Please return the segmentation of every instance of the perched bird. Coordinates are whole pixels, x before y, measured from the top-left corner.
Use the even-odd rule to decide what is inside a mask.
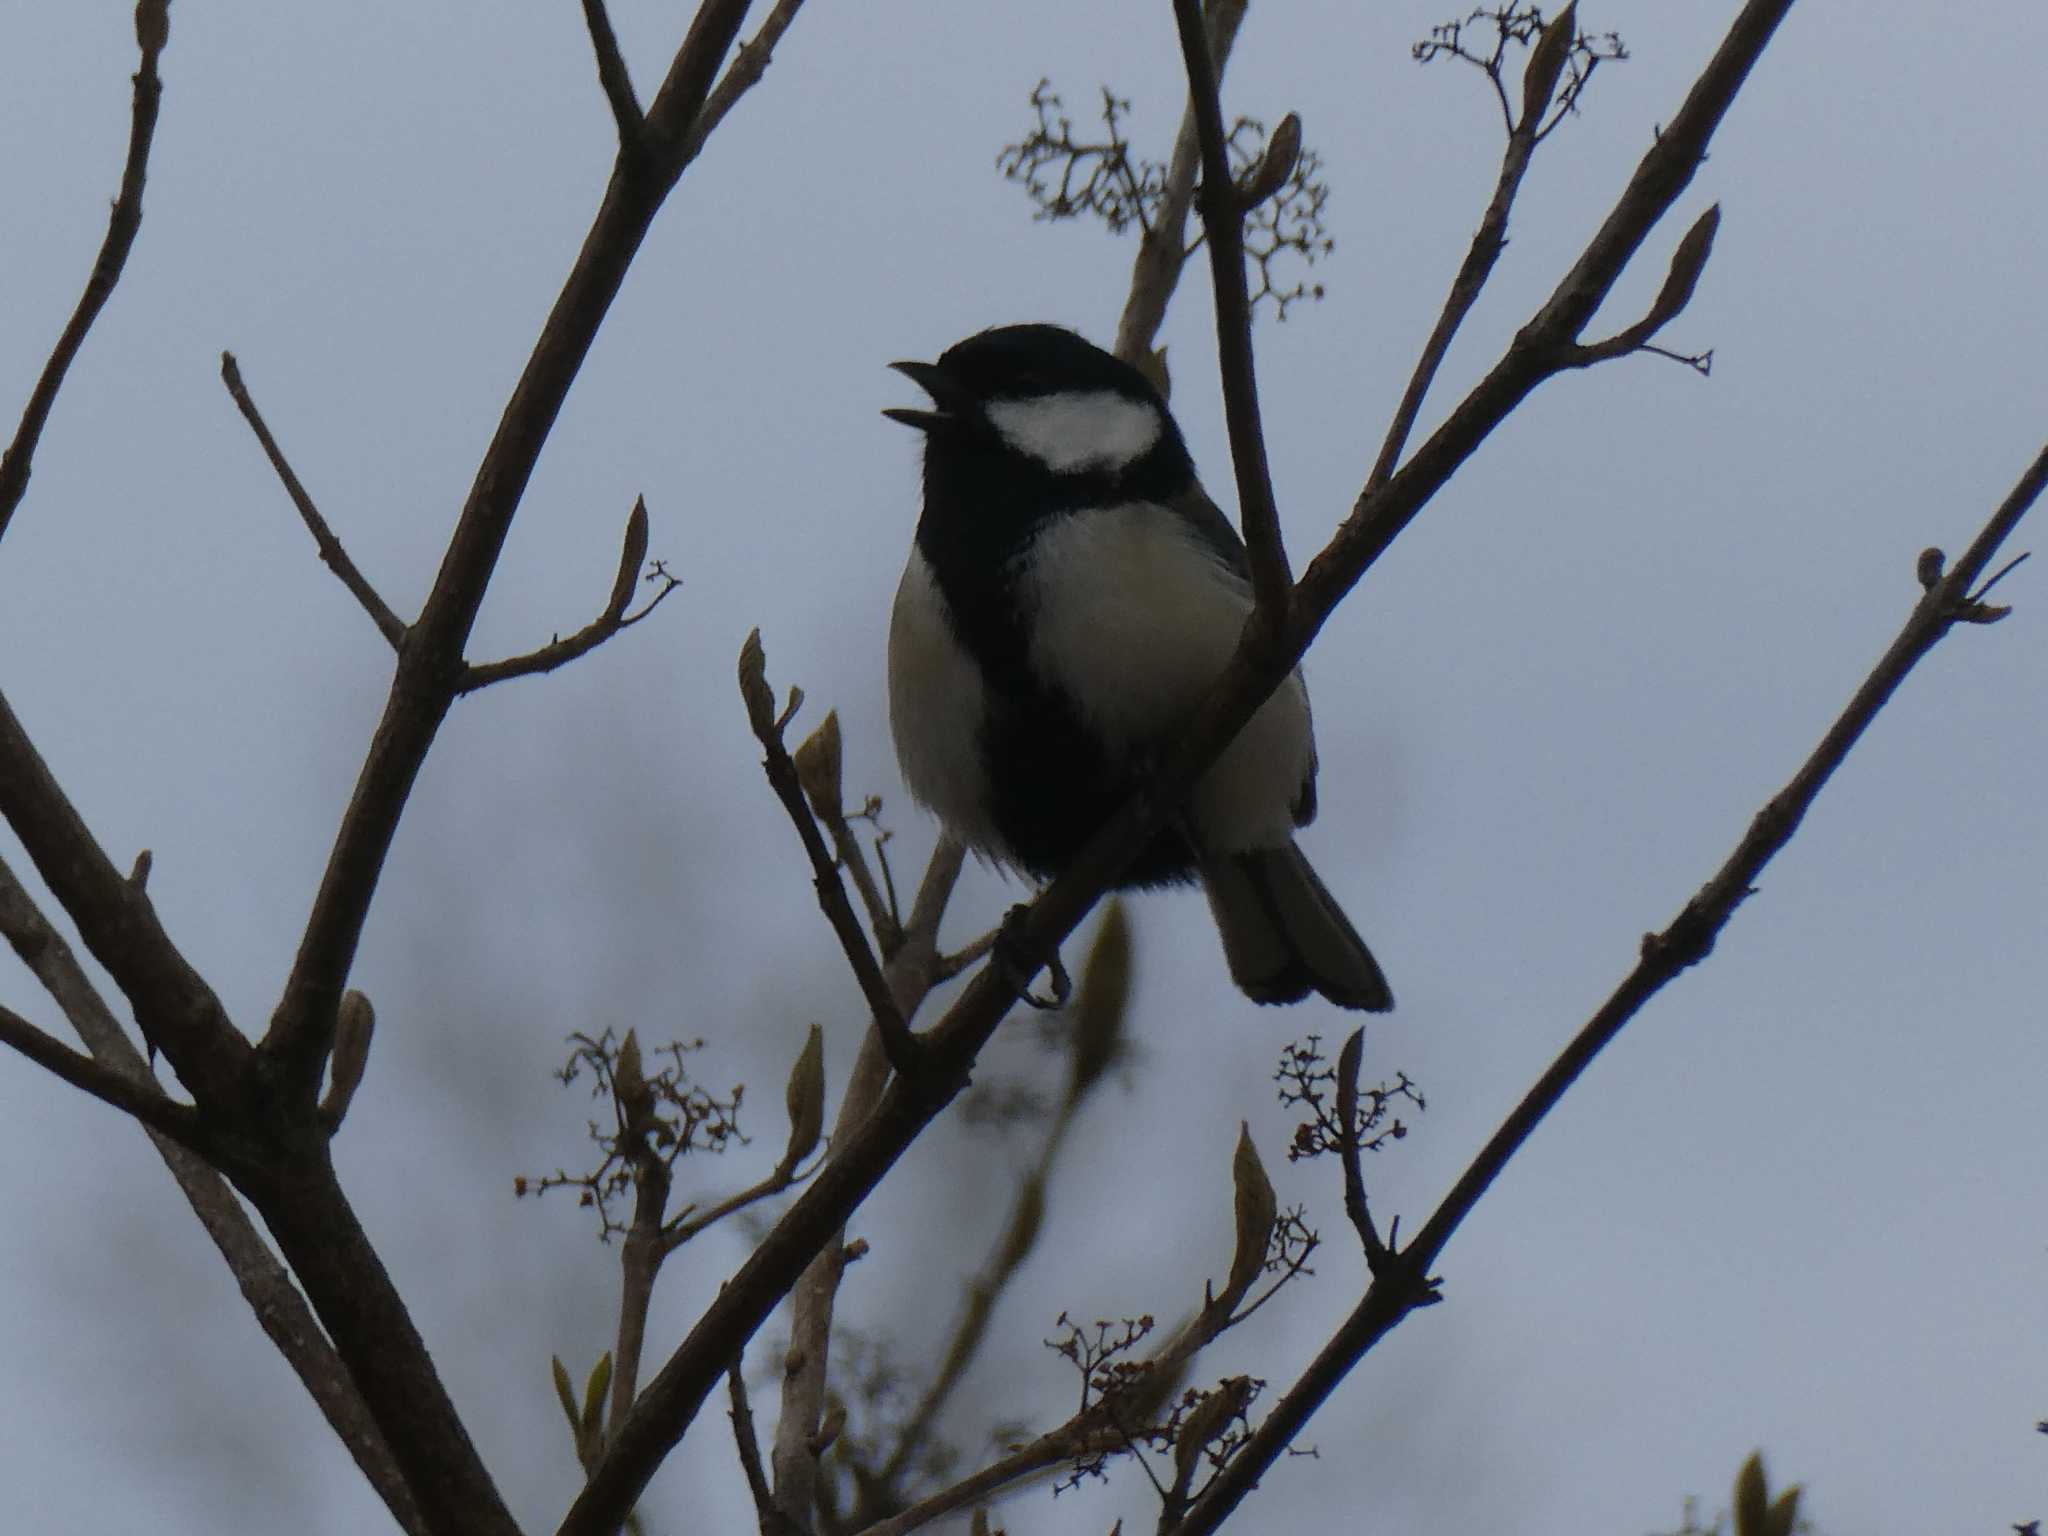
[[[923,511],[893,609],[889,646],[890,717],[908,788],[974,851],[1044,879],[1061,872],[1124,799],[1226,667],[1252,606],[1243,542],[1200,485],[1183,438],[1155,387],[1137,370],[1064,328],[1039,324],[988,329],[953,346],[935,363],[892,363],[931,397],[932,407],[883,413],[925,434]],[[1136,857],[1122,883],[1147,886],[1201,879],[1236,983],[1256,1003],[1294,1002],[1312,990],[1348,1009],[1388,1010],[1393,999],[1378,964],[1293,841],[1314,813],[1316,761],[1307,693],[1297,671],[1269,699],[1195,787],[1180,817]]]

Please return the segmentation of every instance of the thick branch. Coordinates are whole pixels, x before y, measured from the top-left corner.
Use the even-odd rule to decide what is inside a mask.
[[[1258,618],[1277,629],[1285,620],[1291,595],[1291,582],[1263,438],[1252,346],[1250,300],[1244,268],[1243,205],[1229,171],[1228,138],[1219,97],[1219,71],[1208,44],[1200,0],[1175,0],[1176,16],[1203,165],[1199,198],[1209,249],[1226,419]]]
[[[287,461],[245,385],[233,353],[222,352],[221,373],[226,388],[249,425],[316,544],[320,556],[372,620],[394,651],[402,650],[407,629],[352,560],[321,514]]]
[[[337,1181],[324,1134],[315,1130],[311,1141],[237,1173],[237,1184],[259,1211],[319,1317],[416,1500],[424,1526],[436,1536],[520,1536],[517,1528],[444,1388],[405,1305]]]
[[[12,441],[0,456],[0,538],[4,534],[26,491],[35,450],[66,375],[94,322],[117,285],[139,229],[148,158],[162,98],[157,64],[168,37],[168,0],[140,0],[135,15],[140,61],[133,83],[130,136],[121,181],[104,238],[79,301],[38,378]]]
[[[1917,663],[1959,622],[1985,622],[1969,591],[2005,538],[2048,486],[2048,445],[2044,448],[1948,575],[1931,584],[1882,658],[1791,779],[1762,809],[1728,858],[1662,932],[1644,937],[1638,963],[1512,1111],[1395,1262],[1380,1269],[1357,1307],[1188,1515],[1174,1536],[1199,1536],[1217,1529],[1335,1387],[1391,1328],[1430,1295],[1425,1278],[1446,1244],[1502,1170],[1587,1067],[1654,995],[1686,969],[1704,959],[1771,859],[1789,841],[1823,787]]]
[[[195,1107],[170,1100],[159,1088],[147,1086],[44,1033],[27,1019],[0,1004],[0,1041],[80,1090],[129,1115],[178,1144],[204,1157],[210,1147]]]
[[[601,207],[516,386],[478,471],[429,596],[399,661],[387,703],[336,836],[289,978],[264,1040],[263,1051],[281,1061],[293,1092],[312,1099],[339,999],[381,871],[408,796],[460,683],[464,648],[541,448],[654,216],[702,142],[690,136],[747,9],[746,0],[704,0],[645,119],[646,163],[616,166]]]
[[[204,1108],[224,1107],[239,1102],[251,1051],[202,977],[190,966],[164,930],[147,895],[112,865],[50,772],[4,698],[0,694],[0,810],[27,851],[42,880],[76,924],[89,950],[121,987],[146,1038],[169,1057],[185,1085]]]
[[[648,579],[661,583],[654,596],[636,613],[626,613],[647,550],[649,531],[644,499],[637,499],[627,525],[614,584],[603,610],[590,624],[566,638],[558,638],[530,653],[492,663],[465,666],[457,691],[466,694],[513,678],[544,674],[576,660],[651,614],[681,584],[658,560]]]
[[[149,1138],[227,1265],[259,1325],[295,1373],[407,1536],[427,1536],[426,1526],[387,1446],[348,1374],[292,1280],[221,1175],[200,1158],[152,1131]],[[83,971],[65,938],[50,926],[6,863],[0,860],[0,934],[47,991],[96,1058],[140,1084],[149,1080],[146,1064]]]

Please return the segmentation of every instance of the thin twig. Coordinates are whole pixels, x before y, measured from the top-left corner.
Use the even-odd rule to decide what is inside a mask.
[[[1118,325],[1114,354],[1136,367],[1146,365],[1189,255],[1185,231],[1201,160],[1192,93],[1175,141],[1155,214],[1140,236],[1126,303]],[[1220,82],[1249,0],[1209,0],[1205,12],[1209,49]]]
[[[211,1141],[195,1107],[170,1100],[159,1088],[135,1079],[61,1043],[12,1010],[0,1004],[0,1041],[75,1087],[134,1118],[202,1158],[210,1155]]]
[[[793,1168],[778,1168],[765,1178],[666,1228],[662,1235],[663,1252],[672,1252],[719,1222],[760,1201],[788,1190],[808,1175]]]
[[[583,9],[601,87],[614,116],[622,154],[633,155],[639,151],[644,120],[604,0],[583,0]]]
[[[1174,6],[1203,166],[1199,197],[1209,250],[1226,418],[1257,615],[1276,631],[1285,621],[1293,592],[1263,438],[1252,345],[1250,302],[1244,267],[1243,206],[1230,173],[1227,134],[1220,105],[1218,70],[1210,51],[1200,0],[1175,0]]]
[[[658,588],[636,613],[626,613],[648,545],[648,519],[643,499],[637,498],[626,528],[614,584],[602,612],[585,627],[565,638],[559,637],[532,652],[496,662],[464,666],[456,691],[464,695],[511,679],[548,673],[577,659],[649,616],[682,583],[657,560],[645,579]]]
[[[361,572],[319,511],[290,465],[248,391],[233,353],[222,351],[221,376],[228,391],[247,422],[312,537],[321,557],[368,615],[395,652],[403,647],[407,628]]]
[[[730,1417],[737,1451],[755,1506],[761,1536],[801,1536],[801,1527],[795,1527],[776,1506],[767,1480],[743,1378],[744,1354],[733,1362],[728,1374]]]
[[[1358,1101],[1365,1030],[1361,1028],[1353,1031],[1341,1051],[1337,1067],[1336,1108],[1340,1129],[1339,1151],[1343,1170],[1345,1211],[1360,1239],[1368,1264],[1376,1268],[1386,1251],[1369,1211],[1363,1179]]]
[[[984,1501],[1011,1484],[1046,1469],[1100,1451],[1123,1448],[1127,1438],[1120,1430],[1089,1423],[1086,1413],[1023,1446],[956,1483],[921,1500],[893,1516],[861,1528],[856,1536],[905,1536],[946,1515]]]
[[[765,679],[759,633],[754,631],[743,648],[740,665],[741,685],[751,726],[764,754],[764,771],[795,828],[811,864],[817,899],[857,979],[892,1067],[906,1076],[917,1072],[921,1046],[908,1027],[879,962],[846,895],[837,864],[818,827],[782,733],[801,695],[793,695],[791,705],[778,718]]]
[[[1441,311],[1403,393],[1367,481],[1368,488],[1384,485],[1395,471],[1429,389],[1456,334],[1478,298],[1506,244],[1507,221],[1534,147],[1533,135],[1510,133],[1493,195]]]
[[[687,155],[693,157],[742,96],[759,83],[772,59],[775,48],[793,21],[804,0],[778,0],[754,36],[739,43],[729,65],[694,120],[684,147]]]
[[[1913,668],[1958,623],[1972,622],[1967,606],[1970,585],[2048,485],[2048,445],[2041,452],[1947,576],[1925,591],[1896,638],[1791,780],[1761,808],[1729,857],[1662,932],[1645,936],[1637,964],[1505,1119],[1395,1263],[1381,1266],[1358,1306],[1177,1528],[1173,1536],[1201,1536],[1217,1529],[1345,1375],[1412,1309],[1434,1298],[1427,1272],[1493,1181],[1591,1062],[1665,985],[1707,956],[1737,908],[1754,893],[1757,878],[1795,832],[1819,793]]]
[[[40,373],[13,438],[0,457],[0,538],[4,535],[25,494],[36,447],[67,373],[91,328],[118,283],[139,230],[147,165],[162,96],[157,64],[168,35],[168,0],[142,0],[134,14],[141,62],[134,76],[130,134],[119,189],[110,214],[109,225],[79,301]]]

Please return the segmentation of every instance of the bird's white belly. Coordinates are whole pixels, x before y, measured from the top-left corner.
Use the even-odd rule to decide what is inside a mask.
[[[1033,622],[1029,658],[1041,678],[1064,693],[1113,754],[1156,745],[1184,720],[1220,676],[1237,644],[1252,601],[1245,585],[1177,514],[1150,504],[1137,503],[1064,517],[1039,534],[1019,570]],[[1267,701],[1197,786],[1190,800],[1190,822],[1206,851],[1225,852],[1283,844],[1293,836],[1293,810],[1314,763],[1313,734],[1305,689],[1297,671]]]
[[[991,795],[979,742],[986,712],[985,690],[980,670],[956,637],[944,598],[922,553],[913,545],[892,609],[888,665],[890,722],[901,768],[910,792],[966,844],[984,853],[999,854],[1002,845],[990,818]]]

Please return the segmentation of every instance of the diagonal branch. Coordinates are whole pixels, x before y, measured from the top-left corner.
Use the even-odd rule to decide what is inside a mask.
[[[395,652],[403,648],[407,628],[354,563],[319,511],[289,464],[246,387],[234,355],[223,350],[221,364],[222,381],[247,422],[315,542],[321,558],[356,599]]]
[[[144,1084],[60,1042],[5,1006],[0,1004],[0,1041],[80,1090],[125,1113],[179,1145],[205,1158],[210,1152],[210,1141],[195,1107],[171,1100],[159,1089]]]
[[[168,1056],[184,1084],[203,1107],[223,1107],[240,1102],[251,1049],[228,1018],[218,998],[165,932],[142,886],[130,882],[107,857],[47,767],[5,698],[0,694],[0,813],[15,832],[46,886],[76,924],[90,952],[104,966],[127,997],[146,1039]]]
[[[773,58],[774,50],[793,21],[804,0],[778,0],[753,37],[739,42],[732,60],[710,94],[684,142],[686,153],[693,157],[741,98],[760,81]]]
[[[288,1273],[255,1227],[247,1211],[214,1167],[152,1130],[149,1138],[227,1265],[255,1319],[289,1365],[407,1536],[427,1536],[426,1526],[388,1448],[348,1374]],[[47,991],[96,1058],[140,1084],[149,1080],[146,1064],[83,971],[65,938],[50,926],[6,863],[0,860],[0,934]]]
[[[599,81],[615,119],[623,154],[637,154],[644,120],[604,0],[583,0],[583,10],[593,49]]]
[[[1890,647],[1793,777],[1767,802],[1728,858],[1663,931],[1644,937],[1638,963],[1503,1122],[1396,1262],[1379,1269],[1360,1303],[1181,1523],[1173,1536],[1202,1536],[1217,1529],[1335,1387],[1382,1337],[1431,1294],[1424,1276],[1496,1177],[1592,1061],[1659,990],[1707,955],[1737,908],[1754,893],[1756,879],[1794,833],[1823,787],[1917,663],[1958,623],[1987,622],[1971,606],[1970,587],[2048,484],[2048,446],[2044,448],[1950,573],[1929,586]]]
[[[646,578],[659,588],[637,613],[626,613],[647,550],[649,530],[644,498],[638,498],[629,517],[613,587],[602,612],[588,625],[566,638],[558,638],[531,653],[491,663],[465,666],[456,690],[464,695],[513,678],[544,674],[577,659],[649,616],[682,583],[657,560]]]
[[[1507,243],[1507,229],[1511,210],[1540,137],[1540,121],[1548,96],[1532,110],[1525,109],[1519,124],[1512,122],[1509,101],[1495,68],[1489,70],[1509,130],[1495,189],[1441,311],[1400,400],[1367,481],[1368,490],[1385,484],[1397,467],[1423,403],[1454,338],[1481,293]],[[1561,26],[1568,42],[1575,25],[1574,7],[1568,5],[1544,35],[1554,37]]]
[[[825,1406],[834,1307],[845,1266],[845,1227],[843,1218],[812,1256],[791,1287],[790,1336],[774,1450],[775,1499],[778,1510],[807,1528],[816,1505],[820,1453],[814,1442]],[[937,982],[937,930],[965,859],[961,844],[947,836],[940,836],[885,972],[891,993],[906,1021]],[[870,1025],[842,1094],[834,1125],[832,1145],[835,1149],[871,1117],[890,1079],[890,1067],[879,1029]]]
[[[808,803],[798,771],[782,739],[783,729],[801,701],[801,690],[793,691],[789,705],[778,717],[765,675],[765,663],[758,630],[751,632],[739,658],[740,683],[752,729],[763,750],[765,774],[794,825],[811,864],[816,895],[858,981],[891,1066],[900,1074],[915,1075],[921,1056],[921,1045],[911,1030],[846,893],[834,856],[824,841]]]
[[[1228,137],[1221,111],[1218,67],[1211,52],[1199,0],[1173,0],[1203,168],[1198,197],[1209,248],[1226,419],[1256,605],[1256,619],[1277,629],[1284,623],[1291,598],[1291,581],[1263,437],[1252,347],[1249,291],[1244,269],[1243,222],[1245,207],[1229,171]]]
[[[157,63],[168,38],[168,0],[140,0],[134,15],[141,62],[134,76],[130,137],[121,179],[105,236],[78,304],[56,343],[35,386],[12,441],[0,455],[0,538],[4,534],[26,491],[34,453],[65,376],[91,328],[118,283],[139,229],[147,164],[162,97]]]
[[[664,200],[703,143],[691,136],[747,10],[746,0],[703,0],[644,121],[645,157],[615,166],[600,209],[512,393],[451,535],[439,572],[398,663],[392,686],[326,864],[291,970],[261,1049],[280,1064],[290,1093],[308,1102],[314,1096],[342,991],[382,869],[410,791],[454,699],[462,674],[464,649],[540,452],[624,277]]]
[[[1194,102],[1191,95],[1165,175],[1158,208],[1139,239],[1128,296],[1117,329],[1114,350],[1119,359],[1144,368],[1189,255],[1185,231],[1201,159]],[[1210,0],[1204,8],[1209,50],[1219,85],[1249,0]]]

